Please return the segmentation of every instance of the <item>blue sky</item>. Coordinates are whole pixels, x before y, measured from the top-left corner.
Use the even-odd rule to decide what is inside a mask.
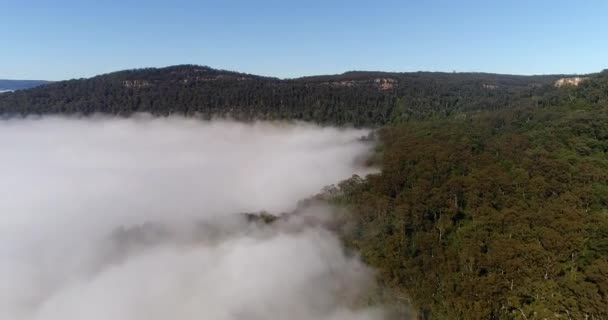
[[[520,74],[579,73],[595,72],[608,67],[608,1],[515,0],[509,1],[404,1],[334,1],[330,0],[282,1],[230,1],[128,1],[56,1],[0,0],[0,78],[57,80],[84,77],[129,68],[189,63],[278,77],[293,77],[316,74],[339,73],[350,70],[419,71],[477,71]]]

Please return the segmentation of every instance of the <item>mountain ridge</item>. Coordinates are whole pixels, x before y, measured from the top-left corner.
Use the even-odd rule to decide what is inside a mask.
[[[179,114],[188,115],[200,115],[205,118],[217,116],[226,116],[241,120],[263,119],[282,120],[301,120],[327,124],[365,126],[378,126],[394,121],[426,118],[436,116],[444,117],[466,112],[474,112],[499,109],[515,105],[526,104],[532,106],[543,102],[543,98],[555,91],[553,83],[566,75],[521,76],[484,73],[451,73],[429,72],[400,73],[365,71],[351,71],[336,75],[326,75],[288,79],[268,77],[195,65],[178,65],[161,68],[146,68],[117,71],[88,78],[54,82],[35,88],[4,94],[0,98],[0,114],[99,113],[127,115],[136,112],[146,112],[157,115]]]

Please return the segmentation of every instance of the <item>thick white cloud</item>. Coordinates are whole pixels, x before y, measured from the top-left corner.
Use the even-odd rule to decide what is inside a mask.
[[[320,228],[289,222],[266,226],[248,224],[235,213],[265,210],[279,212],[292,210],[298,200],[317,192],[324,186],[367,171],[357,163],[371,147],[357,140],[366,131],[323,128],[303,124],[212,122],[177,117],[157,118],[141,115],[125,119],[100,117],[76,118],[50,117],[0,121],[0,195],[0,319],[29,320],[123,319],[127,320],[150,319],[378,319],[378,312],[353,307],[370,280],[370,271],[355,258],[347,257],[335,236]]]

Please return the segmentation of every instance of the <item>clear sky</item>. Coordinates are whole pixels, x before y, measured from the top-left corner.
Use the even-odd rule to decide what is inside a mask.
[[[602,0],[531,0],[437,1],[433,0],[335,1],[330,0],[270,1],[261,0],[173,1],[103,1],[58,1],[0,0],[0,78],[57,80],[89,76],[129,68],[190,63],[251,73],[281,77],[294,77],[315,74],[339,73],[349,70],[416,71],[477,71],[520,74],[581,73],[595,72],[608,67],[608,1]]]

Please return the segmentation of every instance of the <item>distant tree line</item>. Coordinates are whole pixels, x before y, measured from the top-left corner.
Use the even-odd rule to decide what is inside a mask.
[[[407,73],[349,72],[341,75],[309,77],[289,80],[283,80],[189,65],[157,69],[141,69],[117,72],[86,79],[63,81],[0,96],[0,113],[9,114],[81,113],[86,114],[98,112],[121,115],[128,115],[135,112],[147,112],[157,115],[179,114],[205,117],[228,116],[241,120],[264,119],[294,119],[335,125],[376,126],[392,122],[450,116],[463,112],[499,109],[522,104],[535,105],[544,103],[542,97],[555,90],[551,84],[560,76],[519,76],[473,73]]]

